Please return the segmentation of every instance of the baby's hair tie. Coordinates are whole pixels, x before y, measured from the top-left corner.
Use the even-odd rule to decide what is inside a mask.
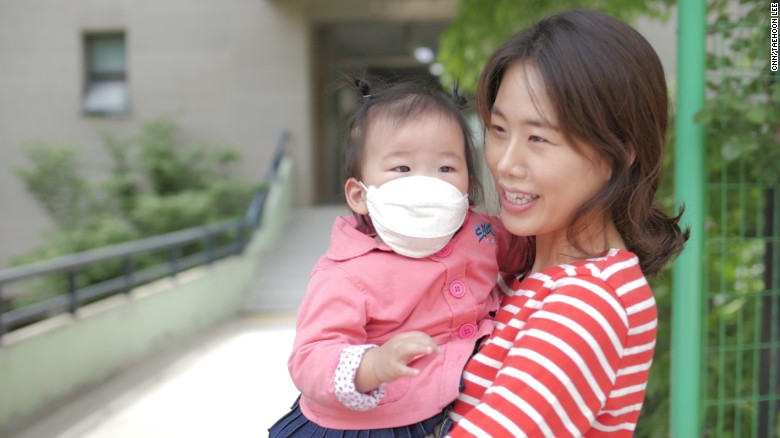
[[[361,79],[356,79],[354,82],[356,86],[361,93],[363,97],[363,102],[366,103],[372,98],[371,90],[371,86],[368,82]]]
[[[456,105],[461,110],[465,108],[469,101],[463,96],[459,94],[459,84],[457,80],[453,89],[452,99]]]

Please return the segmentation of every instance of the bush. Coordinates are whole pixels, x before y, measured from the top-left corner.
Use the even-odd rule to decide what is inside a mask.
[[[111,174],[106,181],[88,181],[81,173],[76,148],[50,145],[40,142],[27,142],[23,148],[30,165],[16,170],[27,189],[53,221],[57,228],[47,236],[43,246],[15,260],[15,265],[25,264],[228,219],[242,217],[260,185],[234,179],[231,167],[241,157],[237,151],[202,143],[195,145],[184,144],[177,136],[177,127],[171,119],[160,118],[144,124],[137,139],[118,139],[108,134],[103,135],[103,145],[112,161]],[[16,307],[62,293],[66,286],[66,279],[57,277],[37,282],[10,304]],[[80,272],[76,281],[82,287],[119,276],[123,268],[120,260],[103,263]],[[163,255],[145,255],[134,260],[136,270],[163,261]],[[197,244],[187,246],[183,255],[200,250]]]

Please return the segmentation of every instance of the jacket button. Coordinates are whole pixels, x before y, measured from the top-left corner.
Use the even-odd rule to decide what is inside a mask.
[[[451,295],[457,298],[462,298],[466,293],[466,286],[462,281],[456,280],[450,283],[449,290]]]
[[[478,328],[474,324],[470,323],[466,323],[461,326],[458,334],[461,339],[468,339],[474,337]]]
[[[452,245],[451,243],[447,243],[443,248],[436,253],[434,254],[438,257],[443,258],[447,257],[452,253],[453,249]]]

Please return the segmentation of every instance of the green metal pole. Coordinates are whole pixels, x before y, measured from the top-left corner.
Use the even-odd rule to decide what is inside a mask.
[[[691,228],[691,236],[684,250],[675,262],[673,275],[671,385],[671,435],[676,438],[688,438],[701,436],[701,421],[702,323],[704,244],[703,244],[705,205],[704,136],[703,127],[694,123],[694,116],[704,103],[705,71],[706,7],[705,0],[679,0],[678,5],[678,53],[676,133],[675,182],[675,195],[678,202],[685,204],[684,224]]]

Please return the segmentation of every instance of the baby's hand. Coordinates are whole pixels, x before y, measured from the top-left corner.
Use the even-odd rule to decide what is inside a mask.
[[[393,337],[380,347],[366,351],[357,372],[355,384],[358,391],[366,393],[376,388],[382,383],[391,381],[403,376],[416,376],[420,371],[407,365],[419,356],[437,353],[438,347],[431,337],[423,332],[413,331],[399,334]]]

